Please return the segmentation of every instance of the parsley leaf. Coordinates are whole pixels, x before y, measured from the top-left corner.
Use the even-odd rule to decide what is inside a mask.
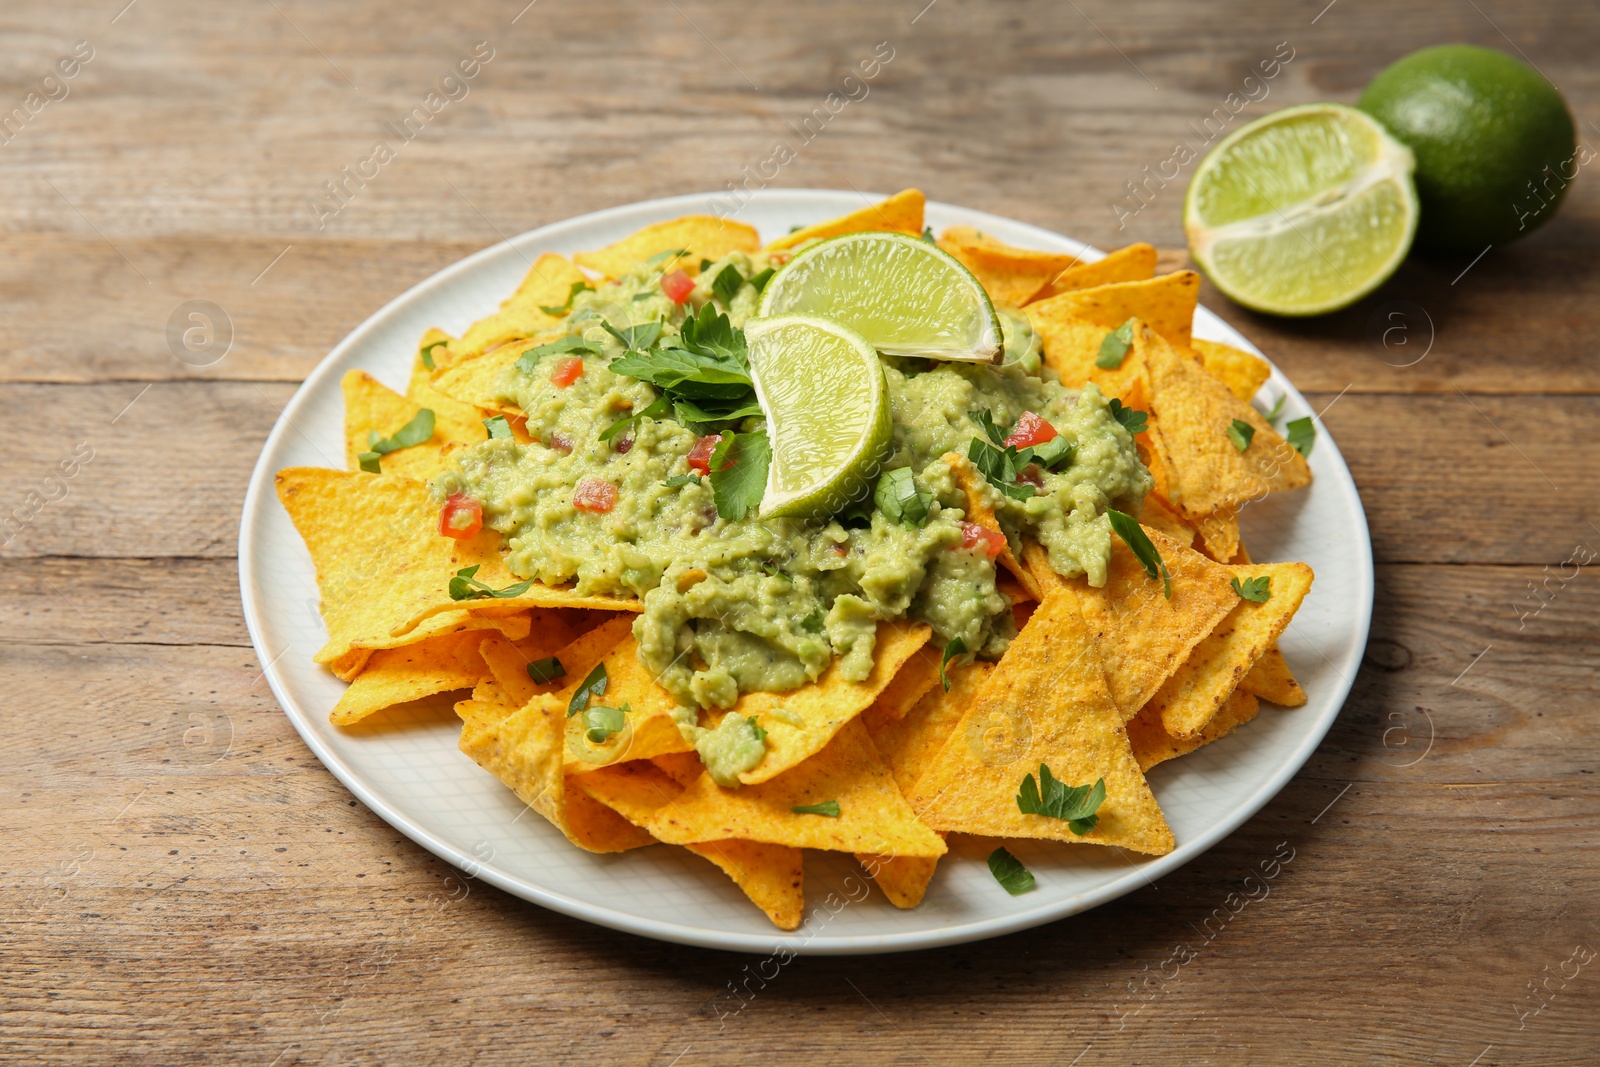
[[[809,805],[797,805],[791,807],[791,811],[796,814],[807,814],[823,816],[836,819],[840,817],[840,806],[837,801],[831,800]]]
[[[1130,435],[1136,436],[1147,429],[1148,413],[1126,407],[1119,398],[1111,398],[1108,402],[1109,413],[1119,422]]]
[[[1019,895],[1035,888],[1035,879],[1029,870],[1004,847],[1000,847],[989,855],[988,864],[991,873],[999,884],[1011,895]]]
[[[1022,779],[1016,799],[1019,810],[1025,814],[1035,814],[1067,821],[1072,833],[1082,836],[1093,830],[1097,822],[1097,811],[1107,794],[1103,777],[1092,785],[1068,786],[1053,777],[1047,765],[1041,762],[1037,784],[1031,772]]]
[[[608,441],[630,428],[640,419],[647,418],[659,419],[672,410],[672,402],[666,397],[661,397],[641,410],[634,412],[615,421],[598,435],[599,441]]]
[[[476,564],[460,569],[449,581],[448,589],[451,599],[455,601],[489,598],[514,598],[526,592],[534,584],[531,579],[496,590],[474,578],[481,565]]]
[[[1286,400],[1287,394],[1285,393],[1280,395],[1274,404],[1270,412],[1265,415],[1266,420],[1271,424],[1275,425],[1282,412]]]
[[[1104,369],[1116,369],[1120,367],[1133,340],[1133,320],[1129,319],[1116,329],[1107,334],[1101,343],[1095,363],[1097,367]]]
[[[380,455],[424,443],[434,435],[435,417],[432,410],[423,407],[410,421],[388,438],[379,438],[375,431],[369,431],[369,451]]]
[[[618,707],[594,706],[585,710],[583,714],[583,725],[586,737],[589,742],[596,745],[602,744],[626,726],[627,716],[632,710],[626,701]]]
[[[1286,437],[1287,443],[1304,457],[1308,457],[1314,444],[1316,435],[1313,419],[1309,416],[1288,422],[1286,428],[1287,432]]]
[[[761,742],[765,742],[767,735],[767,731],[760,726],[757,720],[754,716],[749,716],[746,720],[751,730],[756,741]]]
[[[1017,475],[1028,464],[1018,453],[1015,446],[1006,446],[1003,450],[996,448],[980,438],[973,438],[969,446],[968,457],[991,484],[1005,495],[1013,499],[1025,500],[1035,495],[1035,486],[1017,483]]]
[[[437,341],[425,346],[420,349],[419,356],[426,369],[435,370],[435,362],[432,354],[434,349],[448,345],[449,341]]]
[[[541,311],[548,315],[555,316],[562,316],[569,313],[574,299],[579,292],[595,290],[585,281],[572,282],[569,294],[564,304],[557,306],[539,306]]]
[[[767,283],[775,273],[775,268],[768,267],[751,277],[748,281],[759,292],[763,292]]]
[[[748,511],[759,506],[764,493],[771,456],[769,442],[765,431],[758,430],[752,433],[724,435],[710,457],[710,481],[716,508],[720,517],[734,521],[742,519]]]
[[[692,472],[671,476],[661,484],[667,488],[677,488],[689,484],[700,484],[701,479],[699,474]]]
[[[526,667],[528,677],[536,683],[543,684],[565,676],[566,672],[559,658],[553,656],[529,662]]]
[[[1244,599],[1256,603],[1266,603],[1270,598],[1270,574],[1256,577],[1248,577],[1241,583],[1238,577],[1233,578],[1230,583],[1234,591]]]
[[[1242,420],[1234,419],[1228,427],[1227,432],[1230,440],[1239,452],[1243,452],[1249,447],[1256,431],[1254,425]]]
[[[824,628],[824,613],[819,606],[799,622],[801,628],[812,633],[821,633]]]
[[[713,306],[707,305],[702,307],[697,317],[686,317],[680,333],[680,339],[685,348],[701,354],[734,361],[747,368],[747,348],[743,331],[732,326],[729,316],[719,312]]]
[[[745,280],[739,271],[731,265],[726,265],[717,275],[712,284],[713,295],[725,306],[729,305],[742,287]]]
[[[1151,578],[1161,577],[1165,598],[1171,600],[1171,589],[1170,574],[1158,551],[1135,519],[1119,510],[1108,508],[1106,514],[1112,528],[1133,552]]]
[[[648,258],[645,262],[649,265],[653,265],[688,254],[689,249],[668,249],[657,253]]]
[[[931,226],[925,226],[920,239],[932,244],[937,244]]]
[[[571,334],[549,343],[525,350],[516,362],[516,367],[521,373],[531,375],[541,360],[550,355],[578,353],[591,354],[599,354],[600,350],[580,335]]]
[[[905,467],[888,471],[880,479],[874,492],[874,503],[891,521],[919,527],[926,523],[933,498],[931,493],[918,489],[911,468]]]
[[[946,667],[953,658],[959,655],[965,654],[968,650],[963,638],[958,636],[950,640],[944,647],[939,668],[939,675],[944,691],[948,692],[952,684],[946,672]]]
[[[625,349],[642,351],[650,348],[661,337],[663,322],[659,319],[648,322],[625,327],[619,330],[603,320],[601,324],[605,330],[622,343]]]
[[[605,665],[603,661],[596,665],[569,700],[566,717],[570,718],[586,708],[591,697],[600,697],[604,695],[608,684],[608,677]]]
[[[1005,448],[1005,436],[993,419],[992,412],[987,409],[971,413],[971,417],[978,423],[992,443],[997,447]]]
[[[381,473],[380,454],[372,451],[358,453],[359,469],[364,472],[377,474]]]
[[[703,257],[699,264],[699,271],[703,273],[705,271],[711,266],[713,265],[714,261]]]
[[[769,561],[763,561],[760,566],[760,569],[769,576],[780,578],[792,584],[795,580],[791,575]]]
[[[1027,466],[1030,461],[1047,470],[1051,470],[1072,458],[1075,453],[1075,448],[1064,435],[1059,435],[1041,444],[1031,446],[1018,453],[1018,461],[1019,470]]]
[[[504,415],[495,415],[482,421],[488,433],[489,439],[507,439],[513,436],[508,420]]]

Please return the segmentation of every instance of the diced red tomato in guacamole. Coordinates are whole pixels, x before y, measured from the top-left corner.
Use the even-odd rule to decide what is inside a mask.
[[[584,362],[580,357],[568,356],[558,361],[550,379],[553,384],[561,388],[568,387],[582,375],[584,370]]]
[[[1006,546],[1006,540],[1003,534],[975,523],[963,522],[961,526],[963,548],[978,548],[990,559],[996,558]]]
[[[714,434],[698,438],[687,457],[687,464],[689,468],[703,475],[708,475],[710,471],[710,461],[712,453],[721,439],[721,434]]]
[[[1042,444],[1051,440],[1058,436],[1058,432],[1053,425],[1042,417],[1030,411],[1025,411],[1021,416],[1014,431],[1005,440],[1005,444],[1020,449]]]
[[[441,512],[439,532],[444,536],[464,540],[473,538],[482,529],[482,506],[478,500],[457,492],[448,497]]]
[[[573,498],[573,504],[577,509],[598,513],[609,512],[615,505],[618,493],[616,486],[600,479],[584,478],[577,485]]]
[[[687,300],[695,285],[694,281],[682,270],[675,270],[664,275],[661,280],[661,287],[664,293],[676,304],[682,304]]]

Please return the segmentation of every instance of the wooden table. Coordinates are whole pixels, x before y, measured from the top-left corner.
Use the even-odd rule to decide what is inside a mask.
[[[1600,1058],[1600,892],[1594,719],[1600,570],[1574,563],[1600,554],[1600,191],[1583,173],[1553,225],[1515,246],[1410,263],[1376,296],[1332,318],[1280,323],[1203,296],[1278,362],[1323,412],[1363,492],[1378,562],[1378,597],[1367,660],[1338,724],[1304,770],[1241,831],[1160,884],[1075,918],[1012,937],[919,955],[793,961],[739,1012],[729,990],[750,960],[613,934],[470,883],[364,810],[310,755],[268,693],[240,616],[234,544],[246,476],[281,407],[328,348],[393,295],[471,251],[535,226],[611,205],[741,182],[834,93],[855,95],[770,183],[890,191],[906,186],[1107,245],[1139,239],[1181,249],[1182,177],[1114,206],[1235,92],[1258,62],[1293,54],[1237,123],[1283,104],[1354,97],[1376,69],[1414,47],[1462,39],[1524,54],[1564,91],[1589,142],[1600,143],[1600,37],[1587,4],[1501,0],[1188,4],[905,2],[795,4],[502,2],[315,4],[11,0],[0,13],[1,108],[24,107],[0,144],[0,420],[7,448],[0,497],[13,518],[0,557],[4,730],[0,739],[0,1060],[23,1063],[978,1063],[1578,1063]],[[1209,938],[1199,929],[1263,859],[1290,852],[1280,877]],[[312,202],[383,139],[395,155],[343,202]],[[194,300],[222,308],[218,334],[178,343]],[[406,141],[392,128],[433,90],[444,102]],[[893,56],[867,86],[843,81],[883,43]],[[440,83],[477,50],[476,77]]]

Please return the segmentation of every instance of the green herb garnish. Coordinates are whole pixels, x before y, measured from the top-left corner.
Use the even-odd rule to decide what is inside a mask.
[[[1119,398],[1111,398],[1108,402],[1108,411],[1124,428],[1131,435],[1136,436],[1147,429],[1148,414],[1144,412],[1126,407]]]
[[[578,293],[585,291],[595,291],[586,281],[578,281],[572,283],[569,290],[569,294],[564,304],[557,306],[546,306],[540,305],[540,310],[549,316],[563,316],[570,312],[574,299]]]
[[[1270,598],[1270,574],[1256,577],[1247,577],[1242,583],[1238,577],[1233,578],[1230,583],[1234,591],[1243,599],[1256,603],[1266,603]]]
[[[1265,415],[1265,419],[1271,424],[1275,425],[1282,412],[1286,400],[1287,394],[1285,393],[1280,395],[1274,404],[1270,412]]]
[[[1120,326],[1106,335],[1101,344],[1095,362],[1097,367],[1104,369],[1116,369],[1120,367],[1133,340],[1133,320],[1129,319]]]
[[[801,628],[812,633],[821,633],[824,628],[824,613],[819,606],[800,621]]]
[[[369,431],[369,451],[382,455],[404,448],[411,447],[425,442],[433,436],[435,421],[434,413],[429,409],[423,408],[409,421],[403,427],[387,438],[379,438],[376,431]]]
[[[528,663],[526,668],[529,678],[536,683],[543,684],[565,676],[566,672],[560,660],[553,656],[537,660]]]
[[[931,226],[926,226],[920,238],[931,244],[937,244]]]
[[[1038,782],[1031,773],[1022,780],[1016,800],[1019,810],[1025,814],[1034,814],[1067,821],[1072,833],[1081,836],[1093,830],[1097,822],[1097,811],[1106,796],[1105,780],[1101,777],[1094,785],[1068,786],[1053,777],[1047,765],[1040,763]]]
[[[919,490],[910,467],[889,470],[879,479],[874,494],[874,503],[890,521],[920,527],[926,523],[933,498],[931,493]]]
[[[661,262],[688,254],[689,249],[669,249],[657,253],[648,258],[645,262],[649,265],[654,265]]]
[[[719,271],[712,284],[713,295],[725,306],[729,305],[742,286],[745,280],[739,271],[731,265],[726,265]]]
[[[1227,432],[1230,440],[1238,451],[1242,453],[1248,448],[1256,431],[1254,425],[1242,420],[1234,419],[1228,427]]]
[[[626,701],[618,707],[594,706],[585,710],[583,714],[583,725],[586,737],[591,744],[600,745],[624,728],[631,709]]]
[[[775,273],[775,268],[767,267],[749,279],[750,284],[759,292],[763,291],[767,283]]]
[[[531,579],[496,590],[474,578],[481,565],[480,563],[460,569],[449,581],[448,589],[451,599],[457,601],[488,598],[514,598],[526,592],[534,583]]]
[[[1151,578],[1161,577],[1166,599],[1171,599],[1171,589],[1170,574],[1158,551],[1135,519],[1119,510],[1108,508],[1106,514],[1112,528],[1134,553]]]
[[[769,576],[776,577],[789,582],[792,584],[795,580],[792,576],[774,564],[769,561],[763,561],[760,566],[760,569]]]
[[[586,354],[600,354],[600,349],[579,335],[574,334],[563,337],[549,343],[525,350],[516,362],[517,369],[524,374],[533,374],[539,362],[549,355],[581,353]]]
[[[946,672],[946,667],[953,658],[959,655],[965,654],[968,650],[963,638],[959,636],[951,639],[945,646],[939,666],[939,675],[944,691],[949,692],[952,683]]]
[[[599,441],[608,441],[632,427],[639,419],[648,418],[660,419],[672,411],[673,405],[669,398],[661,397],[640,411],[631,413],[615,421],[598,435]]]
[[[1002,450],[979,438],[973,438],[969,446],[968,457],[991,484],[1005,495],[1013,499],[1025,500],[1035,495],[1036,488],[1029,484],[1018,484],[1017,476],[1027,465],[1029,459],[1024,459],[1014,446],[1005,446]]]
[[[731,521],[743,519],[747,512],[758,507],[763,497],[771,458],[770,446],[766,432],[759,430],[749,434],[725,434],[715,447],[709,461],[710,473],[709,478],[718,515]]]
[[[448,345],[449,341],[436,341],[422,347],[419,352],[419,356],[423,364],[428,370],[435,370],[435,362],[432,354],[434,349],[439,347]]]
[[[667,488],[677,488],[690,484],[701,484],[700,474],[693,472],[670,476],[662,485]]]
[[[372,451],[358,453],[359,469],[364,472],[376,474],[382,473],[380,462],[380,454]]]
[[[608,677],[605,665],[603,661],[596,665],[569,700],[566,717],[570,718],[586,708],[591,697],[597,698],[603,696],[608,684]]]
[[[807,814],[823,816],[836,819],[840,817],[840,806],[837,801],[830,800],[813,804],[792,806],[791,811],[796,814]]]
[[[1015,896],[1035,888],[1035,879],[1029,870],[1004,847],[1000,847],[990,854],[988,861],[989,868],[996,881],[1010,894]]]
[[[1005,448],[1005,435],[993,419],[992,412],[987,409],[971,413],[971,417],[977,422],[991,442],[998,448]]]
[[[1308,457],[1315,441],[1316,433],[1313,420],[1310,416],[1289,421],[1286,427],[1286,442],[1304,457]]]
[[[658,319],[650,322],[628,326],[619,330],[609,323],[602,320],[601,326],[631,352],[647,350],[661,337],[663,322]]]
[[[482,420],[490,439],[510,439],[513,435],[509,422],[504,415],[496,415],[489,418]]]

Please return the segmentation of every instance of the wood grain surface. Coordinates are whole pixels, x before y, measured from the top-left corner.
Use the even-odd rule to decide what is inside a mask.
[[[267,690],[239,614],[235,532],[248,473],[283,404],[328,348],[390,298],[465,254],[531,227],[640,198],[724,190],[771,153],[883,41],[894,58],[771,184],[925,192],[1110,246],[1138,239],[1181,250],[1182,174],[1132,213],[1124,195],[1285,43],[1294,55],[1245,118],[1291,103],[1353,99],[1373,73],[1411,48],[1460,39],[1523,55],[1565,92],[1586,142],[1600,143],[1600,37],[1591,4],[1550,0],[1312,0],[1274,5],[951,0],[761,5],[694,0],[380,3],[11,0],[0,9],[0,114],[25,109],[0,135],[0,510],[28,513],[0,546],[0,1062],[184,1064],[862,1063],[1257,1064],[1571,1064],[1600,1062],[1600,964],[1579,965],[1600,943],[1596,713],[1600,571],[1561,562],[1600,545],[1600,190],[1580,173],[1554,223],[1520,243],[1465,256],[1415,257],[1380,292],[1346,312],[1302,323],[1259,318],[1206,289],[1203,300],[1261,345],[1324,413],[1363,494],[1379,568],[1373,636],[1351,698],[1325,743],[1286,789],[1222,845],[1148,889],[1035,931],[953,949],[865,959],[797,959],[744,1000],[731,993],[754,960],[650,942],[564,918],[464,878],[361,808],[301,743]],[[309,205],[483,41],[493,59],[335,214]],[[179,305],[195,299],[223,309],[229,338],[196,355],[168,342]],[[1266,896],[1237,908],[1245,876],[1289,855]],[[43,81],[81,40],[93,53],[69,80]],[[83,446],[94,451],[61,492],[45,480]]]

